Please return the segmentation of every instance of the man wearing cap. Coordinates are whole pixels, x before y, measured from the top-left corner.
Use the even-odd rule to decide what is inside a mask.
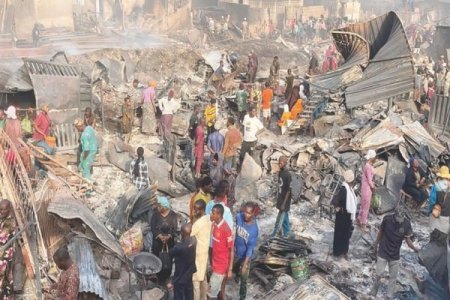
[[[48,114],[49,109],[47,105],[43,105],[41,109],[41,113],[37,116],[34,122],[34,130],[32,138],[34,141],[36,146],[43,148],[47,154],[51,155],[55,153],[55,149],[49,146],[45,139],[45,137],[49,135],[52,122]]]
[[[174,90],[170,90],[168,94],[167,98],[164,98],[159,101],[159,106],[161,110],[162,113],[160,121],[161,125],[160,132],[161,137],[163,138],[167,135],[171,135],[172,130],[173,116],[175,112],[179,109],[179,103],[173,99],[174,94]]]
[[[153,214],[150,221],[151,230],[153,235],[152,252],[155,255],[159,257],[162,251],[167,252],[175,246],[175,239],[178,222],[176,213],[171,210],[171,206],[169,200],[163,196],[157,196],[157,210]],[[158,280],[160,285],[164,285],[171,274],[172,270],[172,264],[167,268],[162,270],[158,275]]]
[[[82,150],[80,160],[79,168],[81,172],[83,177],[92,182],[91,173],[91,168],[95,160],[95,156],[97,152],[97,140],[95,132],[91,124],[88,123],[86,127],[83,120],[77,118],[74,123],[75,127],[81,134],[80,141]]]
[[[376,156],[376,152],[373,150],[369,150],[366,156],[365,155],[366,161],[362,171],[361,190],[361,201],[359,213],[357,222],[363,231],[367,230],[366,228],[373,190],[374,190],[375,186],[373,181],[374,171],[373,165],[375,161]]]
[[[450,203],[450,172],[448,166],[441,166],[437,174],[438,180],[432,187],[429,199],[430,226],[432,232],[435,228],[445,234],[448,234],[449,230]],[[431,214],[434,208],[440,210],[440,214],[438,217]]]
[[[377,255],[376,274],[374,285],[369,295],[376,296],[379,288],[381,277],[387,264],[389,268],[389,274],[388,297],[393,297],[400,264],[400,250],[403,240],[405,240],[408,246],[416,252],[420,250],[415,247],[411,239],[412,233],[412,229],[410,221],[406,217],[404,212],[397,211],[393,214],[391,214],[384,217],[382,222],[375,242],[373,247]]]

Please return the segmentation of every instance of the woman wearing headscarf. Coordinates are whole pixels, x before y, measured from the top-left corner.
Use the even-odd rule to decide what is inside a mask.
[[[147,88],[143,92],[142,105],[143,109],[142,122],[142,133],[147,134],[152,134],[152,135],[156,134],[156,88],[157,82],[151,79]]]
[[[6,135],[10,138],[12,142],[15,146],[21,158],[25,168],[28,174],[31,175],[33,170],[30,155],[27,147],[23,146],[24,145],[18,141],[23,138],[23,134],[20,120],[17,117],[16,112],[16,108],[13,106],[9,106],[5,112],[6,116],[5,126],[4,128]],[[14,157],[13,152],[9,152],[8,158],[10,163],[14,163],[15,161]]]
[[[175,238],[177,227],[177,216],[175,212],[171,210],[171,206],[169,200],[165,197],[161,196],[157,196],[157,211],[152,216],[150,224],[153,237],[152,250],[153,254],[159,257],[162,251],[166,252],[175,246]],[[172,267],[170,264],[170,268],[164,269],[157,275],[159,284],[164,286],[172,271]]]
[[[354,180],[354,175],[352,170],[348,170],[343,174],[344,180],[337,194],[332,198],[332,204],[335,208],[336,213],[333,244],[333,256],[338,258],[342,257],[346,257],[349,249],[349,243],[353,230],[352,220],[355,220],[356,210],[356,203],[357,199],[353,189],[350,185]]]
[[[296,103],[298,99],[301,99],[300,94],[300,86],[298,85],[293,86],[293,87],[287,102],[286,104],[288,105],[290,111],[292,108]]]
[[[366,162],[363,168],[361,184],[361,200],[359,213],[357,223],[363,231],[367,231],[366,226],[368,220],[368,216],[371,202],[372,194],[375,187],[373,179],[374,175],[374,169],[373,165],[375,161],[376,157],[376,152],[373,150],[369,150],[366,156],[365,155]]]
[[[132,161],[130,165],[130,171],[129,169],[131,179],[133,184],[137,187],[138,190],[144,189],[150,186],[150,180],[148,174],[148,167],[147,163],[144,158],[144,150],[142,147],[138,147],[137,150],[137,158]]]

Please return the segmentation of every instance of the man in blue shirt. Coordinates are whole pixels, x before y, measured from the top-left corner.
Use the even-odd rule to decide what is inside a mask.
[[[213,199],[207,203],[205,211],[206,215],[210,215],[213,207],[217,204],[221,204],[224,208],[224,213],[223,218],[230,228],[232,231],[234,227],[233,217],[231,211],[227,205],[227,197],[229,188],[229,184],[227,180],[221,180],[218,185],[216,189],[215,194]]]
[[[212,164],[212,160],[215,154],[219,154],[222,155],[222,153],[224,145],[224,137],[220,132],[220,125],[217,121],[214,125],[214,131],[208,135],[207,142],[207,147],[210,153],[208,164],[211,168]]]
[[[235,248],[235,262],[233,268],[234,271],[240,279],[240,300],[246,299],[247,289],[247,282],[249,275],[250,265],[250,261],[258,241],[259,231],[255,216],[257,205],[253,202],[247,202],[244,206],[242,211],[236,215],[236,225]]]

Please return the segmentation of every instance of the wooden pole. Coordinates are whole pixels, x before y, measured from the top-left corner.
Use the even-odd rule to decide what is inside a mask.
[[[58,161],[53,158],[49,155],[48,155],[43,151],[38,148],[40,147],[37,147],[30,143],[27,144],[20,139],[17,140],[23,145],[30,148],[35,151],[42,155],[52,162],[65,169],[73,175],[79,178],[90,186],[95,189],[95,188],[94,184],[90,182],[79,174],[71,170]]]
[[[103,95],[102,84],[103,80],[101,80],[100,83],[100,93],[101,107],[101,111],[102,127],[104,131],[105,129],[104,112],[104,100]]]

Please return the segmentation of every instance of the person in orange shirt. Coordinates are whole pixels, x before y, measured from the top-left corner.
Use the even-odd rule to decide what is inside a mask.
[[[270,87],[270,83],[266,81],[265,86],[265,88],[262,93],[262,99],[263,119],[264,123],[266,123],[266,127],[270,129],[271,111],[271,104],[273,97],[273,91]]]
[[[303,110],[303,100],[300,98],[299,98],[291,109],[291,114],[290,119],[293,120],[297,119],[300,113],[301,114]]]

